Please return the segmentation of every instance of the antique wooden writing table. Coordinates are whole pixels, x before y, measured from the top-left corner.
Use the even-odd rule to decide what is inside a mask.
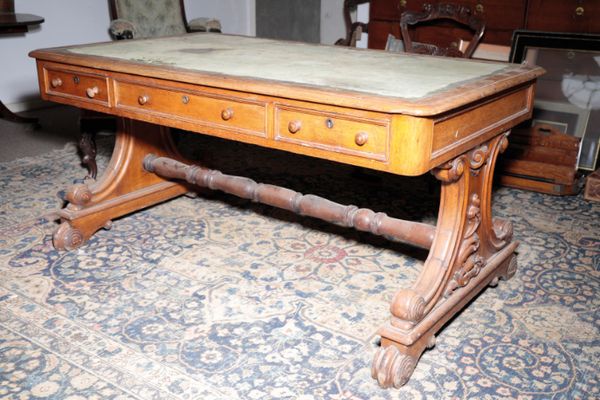
[[[114,155],[102,178],[90,185],[77,184],[67,192],[68,205],[58,213],[62,222],[53,237],[55,248],[74,249],[115,218],[183,194],[194,184],[224,191],[257,201],[430,249],[420,275],[411,288],[398,290],[390,306],[391,318],[379,331],[383,342],[373,361],[372,375],[384,387],[404,385],[424,349],[434,344],[436,331],[483,288],[515,273],[516,263],[511,223],[492,218],[490,205],[493,170],[498,154],[506,148],[509,128],[530,117],[535,80],[543,71],[538,68],[285,42],[212,34],[198,34],[140,41],[128,41],[34,51],[42,98],[120,116]],[[167,126],[402,175],[419,175],[430,171],[443,185],[437,226],[397,219],[366,209],[342,205],[313,196],[184,163],[173,147]]]

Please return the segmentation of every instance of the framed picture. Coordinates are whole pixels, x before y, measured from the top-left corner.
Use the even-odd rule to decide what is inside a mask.
[[[546,74],[538,78],[533,119],[533,123],[549,124],[558,131],[582,138],[577,167],[584,170],[594,171],[597,166],[600,147],[600,34],[580,34],[530,31],[517,30],[514,34],[509,60],[514,63],[526,63],[540,66],[546,69]]]
[[[588,126],[590,110],[573,105],[569,103],[539,100],[535,99],[534,108],[532,118],[532,126],[539,125],[551,126],[556,131],[576,137],[583,138]],[[577,161],[577,165],[581,168],[580,164],[584,164],[589,167],[589,160],[582,160],[582,148],[580,146]]]

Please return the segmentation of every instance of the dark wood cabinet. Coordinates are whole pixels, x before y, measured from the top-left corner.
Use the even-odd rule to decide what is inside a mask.
[[[458,0],[452,2],[469,6],[474,13],[482,15],[486,22],[486,31],[482,43],[510,46],[513,30],[522,29],[563,32],[600,33],[600,0]],[[407,10],[417,11],[422,9],[424,3],[439,3],[440,0],[372,0],[370,6],[369,39],[368,48],[384,49],[389,33],[400,39],[399,21],[401,13]],[[434,43],[446,47],[461,39],[467,40],[472,36],[472,32],[467,31],[449,21],[448,24],[423,27],[414,32],[417,41]]]
[[[526,28],[530,30],[583,33],[600,33],[600,1],[596,0],[528,0]]]

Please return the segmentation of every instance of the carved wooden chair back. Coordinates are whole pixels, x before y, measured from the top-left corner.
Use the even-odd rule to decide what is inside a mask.
[[[401,33],[405,51],[411,53],[428,54],[442,56],[471,58],[485,31],[485,22],[481,17],[472,13],[471,9],[467,6],[449,3],[438,3],[436,4],[424,4],[422,12],[407,11],[402,13],[400,23]],[[429,25],[433,22],[443,20],[452,20],[459,24],[470,28],[474,33],[465,52],[460,51],[457,47],[441,47],[431,44],[415,43],[411,38],[409,32],[409,26],[414,26],[421,23],[425,23]]]
[[[130,22],[136,31],[132,33],[135,38],[142,38],[182,34],[190,31],[186,18],[183,0],[109,0],[111,20],[118,20]]]
[[[358,40],[360,40],[362,33],[368,33],[368,24],[360,22],[352,22],[352,12],[356,10],[359,4],[369,3],[371,0],[345,0],[344,2],[343,13],[346,30],[346,37],[337,40],[335,44],[344,46],[355,47]]]

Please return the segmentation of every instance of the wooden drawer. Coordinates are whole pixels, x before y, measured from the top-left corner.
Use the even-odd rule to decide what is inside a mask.
[[[160,117],[178,118],[183,121],[259,136],[266,137],[266,104],[263,102],[241,99],[231,96],[201,92],[193,90],[146,85],[135,82],[117,81],[115,83],[115,108],[149,114]]]
[[[73,70],[48,67],[44,67],[44,92],[49,95],[70,98],[75,98],[87,102],[99,104],[109,106],[108,82],[108,78],[104,76],[90,73]]]
[[[389,150],[389,131],[390,125],[389,120],[378,120],[357,118],[337,113],[312,111],[304,109],[282,105],[276,105],[275,114],[275,140],[331,151],[336,153],[345,154],[381,161],[387,161]]]

